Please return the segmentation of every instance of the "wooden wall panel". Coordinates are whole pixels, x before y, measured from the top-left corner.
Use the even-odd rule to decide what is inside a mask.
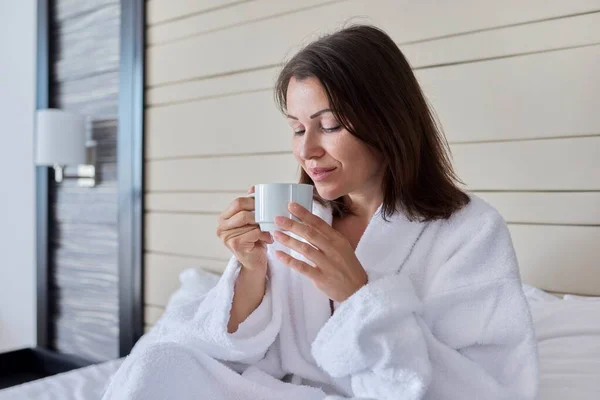
[[[600,226],[600,192],[528,192],[477,192],[474,193],[495,207],[503,216],[507,222],[526,224],[547,224]]]
[[[538,192],[526,191],[516,191],[502,192],[493,191],[489,192],[473,192],[499,210],[507,222],[514,223],[577,225],[600,225],[600,192],[592,192],[570,191],[556,192],[542,191]],[[208,192],[188,193],[167,192],[163,193],[147,193],[146,198],[146,208],[148,212],[189,213],[211,214],[216,215],[220,214],[235,197],[244,196],[243,192],[234,192],[212,193]]]
[[[233,200],[237,197],[245,196],[245,192],[198,193],[178,193],[167,192],[163,193],[147,193],[145,201],[146,207],[146,211],[153,212],[181,212],[194,213],[219,214],[224,211]]]
[[[228,259],[231,255],[230,251],[224,246],[216,235],[217,221],[217,216],[212,215],[151,213],[146,215],[147,232],[146,241],[146,251],[178,255],[215,258],[213,259]]]
[[[279,71],[280,66],[216,77],[211,79],[176,83],[164,86],[148,87],[146,91],[146,102],[149,107],[156,106],[183,103],[193,100],[221,97],[235,94],[269,90],[273,87]]]
[[[600,226],[583,227],[579,226],[531,225],[510,225],[510,230],[518,260],[523,281],[540,288],[561,293],[576,293],[587,295],[600,296],[600,245]]]
[[[600,226],[565,226],[541,224],[509,224],[515,247],[525,281],[554,291],[579,293],[600,295],[600,267],[597,262],[600,257]],[[213,227],[216,223],[216,218],[197,215],[183,217],[171,214],[150,214],[148,221],[152,236],[149,240],[148,250],[174,254],[199,255],[206,257],[223,258],[223,268],[226,264],[225,258],[231,255],[215,236]],[[163,267],[160,273],[157,268],[153,268],[146,285],[150,287],[166,285],[171,290],[166,293],[153,288],[156,303],[161,304],[165,301],[169,293],[177,287],[174,281],[182,269],[175,267],[171,269]],[[199,260],[194,264],[185,267],[201,267],[203,261]]]
[[[461,0],[446,4],[435,1],[358,0],[279,2],[268,0],[226,3],[214,11],[210,1],[186,4],[181,0],[172,9],[153,16],[149,26],[147,106],[146,193],[147,251],[146,304],[162,308],[177,285],[177,276],[184,268],[191,267],[221,272],[230,253],[215,237],[216,219],[230,201],[256,183],[297,181],[298,168],[291,154],[291,131],[273,103],[272,86],[282,63],[302,45],[321,34],[349,22],[373,22],[386,30],[406,54],[450,141],[455,168],[471,190],[497,208],[509,224],[525,280],[546,289],[592,294],[600,292],[600,284],[596,278],[586,279],[597,270],[600,205],[600,81],[591,79],[600,63],[600,4],[595,0],[508,2]],[[147,323],[151,325],[155,309],[151,309]]]
[[[164,107],[152,108],[147,111],[147,140],[146,157],[150,159],[167,157],[177,157],[195,155],[236,154],[245,154],[263,152],[290,151],[292,140],[292,130],[283,116],[274,107],[272,91],[269,90],[223,98],[211,99],[200,102],[193,102]]]
[[[600,190],[600,136],[563,139],[531,140],[492,143],[458,144],[451,147],[457,172],[471,190],[553,190],[557,191]]]
[[[146,253],[145,258],[145,303],[154,306],[166,306],[170,295],[180,286],[179,275],[185,270],[189,268],[194,268],[203,273],[209,272],[217,274],[222,273],[229,260],[208,259],[195,257],[187,257],[156,253]]]
[[[293,182],[298,180],[298,165],[291,153],[273,154],[242,156],[195,158],[189,158],[152,161],[146,163],[147,183],[147,190],[153,192],[178,191],[182,192],[197,191],[229,191],[246,192],[253,184],[260,183]]]
[[[221,8],[243,3],[250,0],[149,0],[146,5],[147,9],[147,25],[154,25],[171,21],[212,10],[217,10]]]
[[[453,144],[451,148],[454,164],[459,175],[465,182],[470,190],[600,190],[600,136],[574,138],[514,141],[491,143]],[[255,156],[238,156],[176,159],[151,161],[147,163],[149,182],[148,191],[237,191],[242,192],[255,183],[294,181],[299,167],[291,153]],[[211,172],[202,174],[202,170]],[[203,179],[197,179],[200,173]]]
[[[566,2],[556,0],[551,2],[538,0],[525,3],[515,0],[501,2],[489,1],[463,0],[453,3],[430,1],[414,2],[390,0],[380,0],[376,3],[362,0],[350,0],[345,2],[335,3],[315,9],[310,9],[237,26],[173,42],[167,45],[150,47],[147,52],[148,66],[148,85],[154,86],[270,66],[282,63],[286,55],[291,54],[302,45],[317,37],[320,33],[333,30],[351,22],[370,22],[384,28],[394,40],[402,44],[497,27],[545,19],[563,15],[599,10],[600,6],[594,0],[582,0]],[[260,43],[260,46],[248,46],[248,43]]]
[[[600,132],[600,80],[591,79],[600,63],[600,45],[588,47],[418,71],[417,75],[441,122],[449,143],[492,141],[532,138],[563,137],[596,134]],[[147,112],[148,139],[147,158],[154,158],[289,151],[291,147],[292,133],[285,119],[275,106],[272,89],[210,99],[150,108]],[[456,101],[459,92],[461,101]]]
[[[255,0],[243,2],[221,2],[223,6],[234,3],[235,7],[222,7],[209,12],[204,12],[188,14],[186,18],[173,20],[166,23],[150,25],[147,32],[149,45],[160,45],[177,40],[191,37],[200,34],[251,22],[280,16],[297,11],[343,1],[345,0],[296,0],[292,1],[270,0]],[[151,11],[156,15],[159,11],[155,8]],[[167,14],[163,12],[163,18]]]

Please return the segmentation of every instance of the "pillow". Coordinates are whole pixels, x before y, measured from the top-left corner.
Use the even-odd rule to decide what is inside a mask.
[[[600,302],[595,298],[572,295],[565,300],[534,288],[524,288],[531,310],[537,341],[540,364],[540,400],[559,400],[570,399],[579,400],[600,398]]]
[[[179,276],[180,286],[170,297],[166,307],[167,311],[182,302],[197,301],[206,295],[218,282],[221,276],[203,269],[190,267],[182,271]]]
[[[527,299],[529,303],[540,301],[560,301],[561,298],[536,287],[527,284],[523,284],[523,290]]]
[[[583,296],[579,295],[566,294],[565,296],[564,294],[563,300],[576,301],[593,301],[600,302],[600,297]]]

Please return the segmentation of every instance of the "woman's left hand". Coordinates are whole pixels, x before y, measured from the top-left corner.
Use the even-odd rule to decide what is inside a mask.
[[[300,222],[284,217],[276,217],[275,222],[278,227],[295,234],[307,240],[309,243],[302,242],[280,231],[273,232],[274,239],[291,249],[301,254],[313,263],[314,267],[281,251],[276,252],[277,258],[290,267],[312,280],[315,286],[336,302],[342,302],[366,284],[368,280],[367,274],[357,258],[353,249],[347,239],[324,221],[297,203],[290,203],[289,208],[290,212],[300,220]]]

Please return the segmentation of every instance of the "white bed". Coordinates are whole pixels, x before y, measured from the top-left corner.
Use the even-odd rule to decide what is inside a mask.
[[[117,359],[67,372],[50,377],[41,379],[2,390],[0,390],[0,400],[92,400],[101,399],[103,393],[111,375],[118,369],[122,362],[122,359]]]
[[[535,326],[540,358],[540,393],[539,400],[585,400],[600,399],[600,297],[566,295],[562,297],[525,284],[524,291],[529,301]],[[31,382],[0,391],[0,400],[56,399],[65,400],[100,400],[110,377],[120,366],[122,358]],[[203,281],[208,284],[201,286],[195,285],[194,290],[207,290],[216,282],[214,274],[206,273]],[[197,268],[183,271],[180,277],[183,285],[198,272]]]
[[[540,387],[539,400],[585,400],[600,399],[600,297],[566,295],[561,298],[528,285],[523,285],[530,305],[536,333],[540,363]]]

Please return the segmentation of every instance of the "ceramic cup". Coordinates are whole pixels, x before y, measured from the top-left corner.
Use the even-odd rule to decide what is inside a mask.
[[[277,230],[274,220],[276,216],[284,216],[292,219],[297,220],[288,210],[288,206],[290,202],[296,202],[312,212],[313,193],[314,187],[308,184],[282,183],[255,184],[255,193],[248,195],[255,198],[255,221],[259,224],[261,231],[270,232]]]

